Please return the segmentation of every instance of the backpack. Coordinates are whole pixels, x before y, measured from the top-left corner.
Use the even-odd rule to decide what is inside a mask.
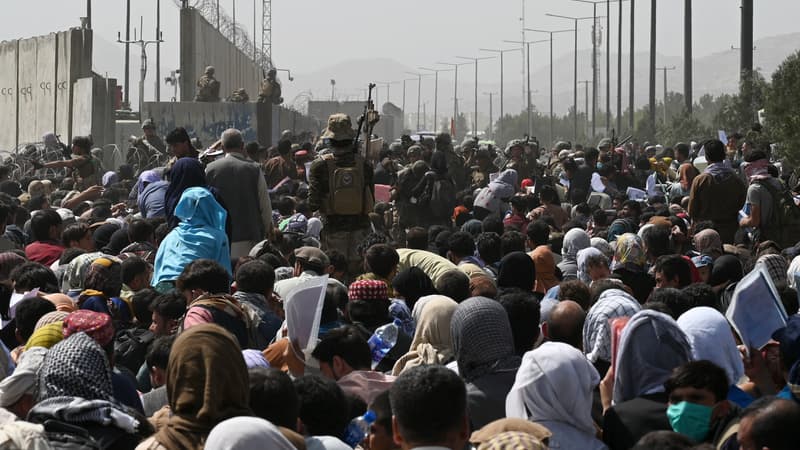
[[[368,213],[372,210],[374,201],[371,193],[364,183],[364,160],[360,155],[356,155],[354,167],[338,167],[332,157],[326,160],[329,178],[329,196],[326,213],[332,215],[359,215]]]
[[[453,183],[449,179],[437,178],[431,183],[430,199],[428,204],[433,215],[439,217],[450,217],[456,205],[456,189]]]
[[[114,349],[115,363],[125,367],[135,374],[137,373],[144,362],[148,350],[155,337],[154,333],[147,329],[137,328],[132,328],[120,331],[117,335],[114,344]]]
[[[781,248],[785,248],[793,246],[800,240],[800,207],[797,206],[790,191],[782,186],[781,190],[776,189],[773,185],[768,182],[754,181],[768,191],[773,201],[772,213],[769,219],[769,226],[765,227],[758,227],[756,242],[762,242],[771,240],[777,243]]]

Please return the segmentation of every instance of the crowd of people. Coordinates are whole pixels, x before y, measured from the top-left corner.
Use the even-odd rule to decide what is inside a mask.
[[[373,152],[355,149],[356,132],[348,115],[334,114],[315,142],[284,133],[273,148],[245,142],[238,129],[223,131],[214,158],[197,148],[183,127],[165,135],[166,166],[139,171],[127,164],[106,172],[85,136],[72,139],[72,158],[36,165],[40,169],[65,168],[64,178],[29,177],[15,181],[0,167],[0,349],[0,449],[307,449],[311,450],[508,449],[796,449],[800,444],[800,324],[797,284],[800,277],[800,235],[791,223],[795,180],[755,135],[668,146],[600,141],[596,148],[559,142],[544,150],[532,139],[511,140],[503,149],[470,137],[456,145],[447,133],[416,141],[409,136]],[[767,344],[755,348],[728,311],[737,303],[755,301],[740,290],[742,280],[753,271],[766,274],[782,324],[767,330]],[[321,307],[307,327],[320,330],[308,349],[290,339],[285,306],[302,287],[317,282],[326,287]]]

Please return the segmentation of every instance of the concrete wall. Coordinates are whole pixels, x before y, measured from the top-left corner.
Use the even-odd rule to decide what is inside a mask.
[[[193,100],[196,92],[196,82],[207,66],[215,66],[215,77],[220,83],[220,97],[223,99],[229,96],[234,89],[244,88],[252,99],[257,98],[259,85],[263,77],[262,70],[253,62],[253,55],[247,55],[237,48],[212,25],[194,8],[185,8],[180,10],[180,99],[185,102]]]
[[[305,131],[309,131],[315,136],[319,135],[326,125],[327,121],[320,121],[315,118],[304,115],[296,111],[285,108],[281,106],[273,105],[273,112],[272,129],[276,131],[272,134],[271,145],[276,145],[283,130],[291,130],[294,136]]]
[[[257,140],[263,143],[270,142],[259,138],[263,128],[271,129],[270,123],[271,119],[268,111],[265,117],[258,112],[259,103],[215,103],[193,102],[144,102],[143,117],[152,118],[160,135],[164,136],[175,128],[181,126],[186,128],[190,136],[199,138],[204,147],[208,147],[220,138],[223,131],[228,128],[235,128],[241,130],[246,141],[252,141]],[[258,119],[263,116],[263,120]]]
[[[0,118],[0,150],[11,150],[16,147],[17,119],[17,51],[18,41],[5,41],[0,44]]]
[[[20,145],[40,141],[43,134],[51,132],[61,135],[62,141],[68,142],[73,135],[73,129],[85,131],[103,139],[109,136],[108,132],[113,126],[113,118],[108,110],[94,108],[92,104],[98,95],[106,95],[93,89],[91,65],[92,51],[92,30],[76,28],[58,33],[0,43],[0,118],[0,149],[12,151]],[[80,96],[77,100],[82,115],[79,123],[74,123],[73,114],[76,85],[80,91]],[[94,110],[101,111],[102,115],[92,115]],[[76,83],[83,78],[90,80],[83,83]]]

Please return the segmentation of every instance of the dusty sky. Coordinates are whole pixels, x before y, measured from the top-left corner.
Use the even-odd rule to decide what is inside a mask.
[[[488,55],[478,48],[513,48],[502,40],[521,40],[522,1],[525,2],[525,23],[527,27],[552,29],[571,28],[571,21],[544,16],[548,12],[566,15],[591,16],[593,6],[569,0],[404,0],[400,1],[336,0],[273,0],[273,58],[277,66],[291,69],[294,74],[310,73],[344,60],[374,56],[389,57],[410,67],[429,66],[443,60],[455,61],[455,55],[470,56]],[[34,36],[78,25],[80,16],[85,15],[85,0],[18,0],[4,10],[4,25],[0,30],[0,40]],[[694,52],[696,57],[728,49],[739,42],[739,0],[694,0]],[[115,43],[118,31],[124,31],[125,0],[94,0],[93,5],[93,26],[99,39],[106,42],[97,42],[94,65],[97,72],[122,78],[123,57],[122,46]],[[800,31],[796,21],[800,14],[800,0],[757,0],[755,14],[755,39]],[[682,0],[658,0],[658,51],[665,55],[682,55]],[[163,37],[166,41],[162,48],[162,78],[178,65],[178,8],[173,0],[161,0]],[[136,29],[142,15],[146,38],[154,38],[156,0],[132,0],[132,15]],[[635,39],[637,50],[646,50],[648,45],[650,1],[635,0],[637,23]],[[253,27],[253,0],[221,0],[221,7],[230,14],[232,3],[236,1],[237,19],[250,31]],[[572,52],[573,42],[570,32],[556,39],[554,49],[555,57]],[[583,21],[579,28],[579,48],[590,48],[590,21]],[[145,97],[152,97],[155,54],[154,47],[149,47],[150,65]],[[131,56],[131,83],[138,82],[139,50],[134,46]],[[508,72],[520,74],[521,64],[519,53],[507,54]],[[624,21],[624,51],[628,51],[628,24],[630,1],[623,3]],[[611,4],[612,50],[616,45],[617,4]],[[261,0],[256,0],[258,17],[257,26],[260,40]],[[543,39],[544,35],[528,32],[527,39]],[[605,2],[598,5],[598,15],[605,14]],[[487,72],[487,82],[498,75]],[[162,85],[162,97],[170,89]],[[136,86],[132,86],[132,101],[135,96]],[[113,54],[116,46],[120,49],[118,55]]]

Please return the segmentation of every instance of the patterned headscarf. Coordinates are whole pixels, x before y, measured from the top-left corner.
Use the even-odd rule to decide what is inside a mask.
[[[756,261],[756,266],[761,265],[765,266],[765,267],[777,289],[782,289],[788,285],[788,281],[787,274],[789,265],[784,257],[780,255],[771,254],[762,256]]]
[[[70,314],[69,312],[61,311],[56,310],[48,313],[41,317],[37,322],[34,328],[34,332],[35,331],[47,325],[57,322],[62,322]]]
[[[89,335],[80,332],[56,344],[46,355],[38,377],[38,402],[55,397],[78,397],[88,400],[100,400],[113,401],[113,392],[111,378],[111,369],[104,350]]]
[[[65,339],[76,333],[84,333],[91,337],[100,345],[104,347],[110,343],[114,336],[114,328],[110,315],[88,310],[80,310],[72,313],[64,319],[63,326],[63,334]]]
[[[354,282],[349,286],[348,293],[348,297],[349,301],[363,300],[365,301],[385,299],[389,298],[388,288],[385,282],[378,280],[359,280]]]
[[[614,271],[621,268],[634,272],[641,272],[645,270],[646,259],[646,255],[643,249],[643,244],[642,240],[638,235],[631,233],[626,233],[618,237],[613,262],[612,260],[611,270]]]
[[[583,282],[587,284],[591,283],[591,279],[588,271],[587,260],[591,257],[600,256],[604,256],[601,251],[593,247],[590,247],[579,251],[577,258],[578,268],[578,279]]]
[[[639,302],[626,292],[619,289],[610,289],[603,292],[587,314],[583,328],[583,349],[591,363],[600,360],[611,362],[611,331],[609,323],[611,319],[622,317],[631,317],[642,309]]]
[[[469,382],[491,373],[509,371],[514,371],[519,367],[521,360],[515,353],[513,338],[511,331],[511,326],[506,311],[497,301],[483,297],[473,297],[459,304],[452,318],[450,327],[454,351],[460,374],[465,381]]]
[[[508,431],[496,435],[487,441],[480,444],[476,450],[515,450],[519,449],[534,450],[540,450],[549,448],[535,437],[526,433],[515,431]]]

